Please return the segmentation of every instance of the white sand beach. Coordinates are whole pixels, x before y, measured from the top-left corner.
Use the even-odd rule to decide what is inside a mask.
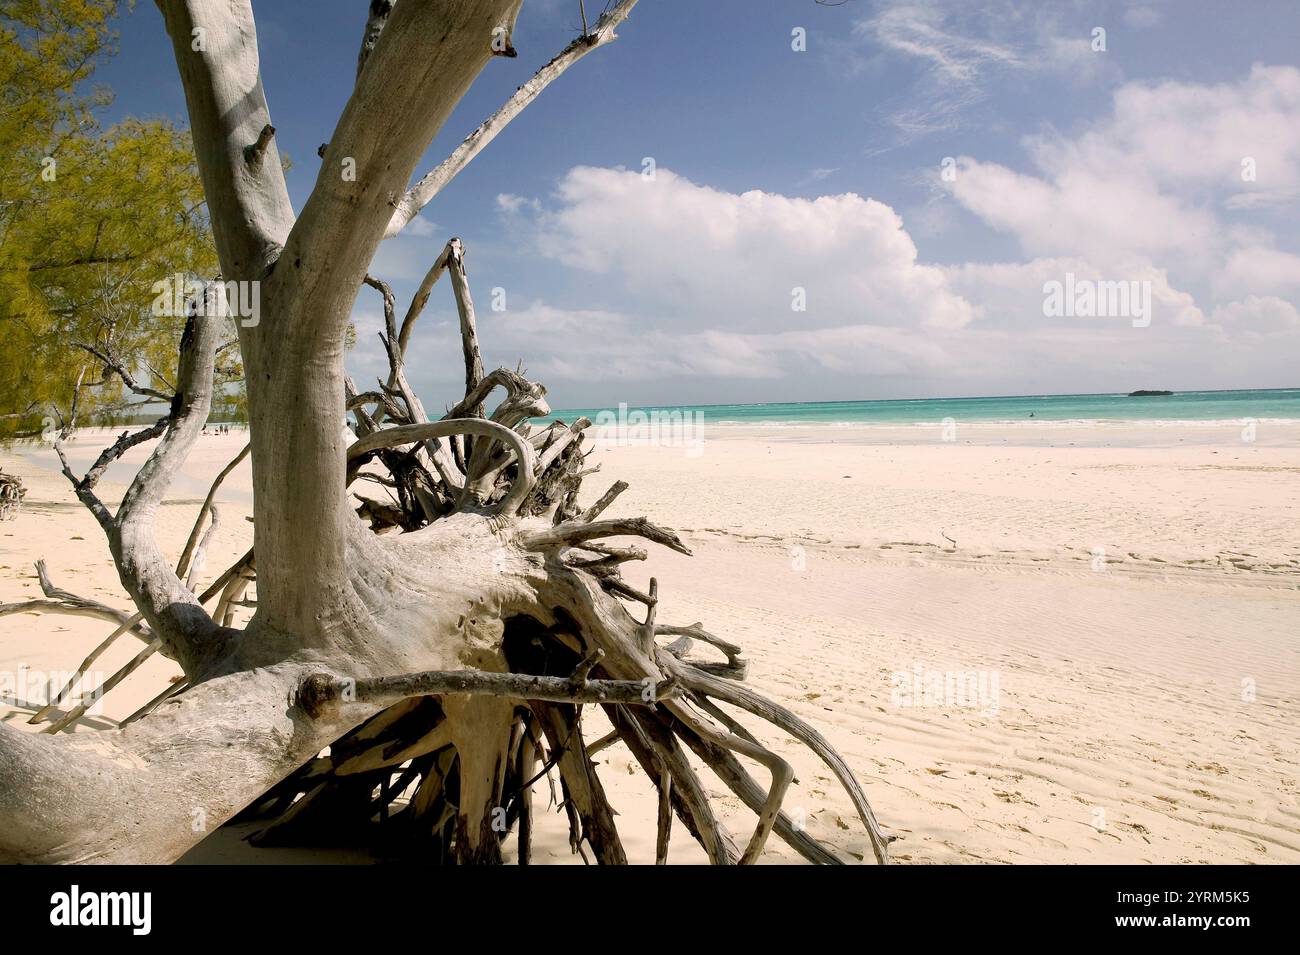
[[[673,447],[613,447],[592,457],[603,469],[583,484],[592,499],[617,478],[632,483],[610,513],[648,516],[679,531],[695,557],[657,551],[626,574],[635,586],[659,578],[661,622],[696,622],[745,648],[752,684],[820,728],[862,781],[899,862],[1297,863],[1300,852],[1300,432],[1265,428],[1249,443],[1234,429],[987,429],[963,433],[959,441],[893,440],[863,429],[717,427],[697,454]],[[30,490],[17,520],[0,524],[0,602],[40,596],[32,564],[43,557],[57,586],[128,609],[99,529],[56,469],[53,451],[37,445],[0,454],[0,468],[20,474]],[[0,618],[0,671],[69,671],[108,633],[107,624],[74,617],[27,614]],[[819,839],[861,855],[866,836],[831,774],[804,748],[772,738],[798,774],[785,806]],[[619,744],[597,757],[633,862],[654,860],[654,795]],[[158,519],[163,546],[178,553],[213,474],[243,446],[240,433],[202,438]],[[252,535],[249,467],[243,464],[219,493],[220,525],[202,576],[204,585],[249,547]],[[159,692],[179,670],[156,656],[104,700],[103,714],[84,719],[78,733],[113,724]],[[189,860],[285,861],[291,854],[250,848],[227,830],[194,849]],[[537,839],[535,862],[571,862],[562,817],[550,812]],[[748,834],[753,816],[705,774],[733,832]],[[136,448],[101,483],[102,496],[114,501],[146,451]],[[73,445],[74,468],[82,470],[109,438],[105,432],[83,432]],[[0,718],[24,730],[32,701],[8,694]],[[137,640],[121,640],[97,667],[109,674],[140,650]],[[672,862],[702,862],[703,855],[680,829],[674,833]],[[799,857],[773,838],[764,861],[794,863]]]

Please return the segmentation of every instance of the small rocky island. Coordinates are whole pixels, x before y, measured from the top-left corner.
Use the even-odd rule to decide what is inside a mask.
[[[1164,390],[1139,390],[1129,393],[1128,397],[1141,397],[1164,396],[1171,396],[1175,392]]]

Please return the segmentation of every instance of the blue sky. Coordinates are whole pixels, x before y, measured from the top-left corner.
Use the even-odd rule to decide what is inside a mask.
[[[614,44],[591,53],[556,82],[447,188],[403,234],[384,243],[371,271],[393,284],[402,308],[431,260],[453,234],[464,240],[487,364],[525,365],[548,386],[553,406],[794,400],[1296,386],[1300,352],[1300,6],[1291,0],[1249,2],[850,2],[829,8],[806,0],[641,0]],[[366,4],[360,0],[255,1],[265,85],[294,202],[301,206],[318,172],[317,154],[350,92]],[[526,0],[514,39],[520,57],[492,61],[425,158],[427,170],[578,31],[577,0]],[[109,116],[184,116],[183,98],[159,14],[142,1],[120,24],[120,54],[97,74],[118,96]],[[450,288],[438,287],[412,344],[410,376],[431,407],[456,400],[461,373]],[[1149,282],[1153,301],[1149,326],[1121,317],[1046,317],[1044,283],[1078,279]],[[360,337],[349,366],[363,387],[383,368],[377,295],[363,288],[354,312]],[[492,289],[504,289],[505,311],[491,312]],[[793,29],[806,31],[806,51],[792,50]],[[654,157],[655,178],[642,176],[644,158]],[[800,288],[807,310],[791,309]],[[940,175],[946,156],[956,176]]]

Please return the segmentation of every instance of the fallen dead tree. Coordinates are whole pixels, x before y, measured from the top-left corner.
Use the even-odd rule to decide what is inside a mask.
[[[484,371],[462,248],[454,238],[442,249],[400,323],[392,290],[366,271],[379,241],[410,219],[522,107],[575,59],[611,39],[635,1],[619,2],[435,170],[406,190],[420,153],[515,22],[519,2],[372,4],[354,93],[323,156],[323,172],[300,217],[290,210],[260,83],[251,10],[231,0],[159,0],[176,47],[225,279],[261,281],[262,320],[239,331],[248,382],[254,497],[254,548],[199,595],[192,591],[210,493],[178,567],[167,563],[153,536],[153,515],[208,417],[220,317],[197,302],[182,339],[179,377],[168,415],[144,431],[123,434],[83,476],[63,471],[104,531],[123,585],[137,609],[104,643],[131,632],[147,643],[130,668],[154,652],[175,660],[185,675],[115,731],[63,735],[76,706],[35,734],[0,725],[0,856],[12,862],[171,861],[226,819],[260,820],[258,844],[337,841],[381,829],[424,857],[474,864],[499,862],[508,835],[528,862],[535,787],[557,776],[573,849],[606,864],[627,857],[591,753],[620,741],[659,790],[657,861],[665,861],[674,818],[717,864],[754,862],[773,832],[812,862],[844,861],[780,811],[792,769],[744,724],[757,718],[813,749],[843,785],[861,818],[875,860],[886,862],[886,841],[853,774],[820,734],[796,715],[739,684],[747,668],[738,648],[696,625],[670,626],[657,621],[658,586],[637,589],[621,571],[647,554],[627,537],[690,554],[676,534],[645,519],[605,516],[626,483],[617,482],[589,508],[580,508],[586,420],[535,427],[529,421],[548,412],[544,388],[517,369]],[[420,313],[444,272],[457,304],[465,365],[465,394],[443,417],[432,419],[404,372],[407,346]],[[343,338],[354,298],[364,283],[383,298],[389,372],[374,390],[361,391],[343,375]],[[111,462],[146,440],[158,442],[115,512],[98,499],[95,485]],[[738,841],[719,820],[698,773],[705,765],[756,814],[753,832]],[[589,741],[582,715],[593,704],[604,710],[613,732]],[[354,182],[331,172],[346,157],[361,171]],[[76,599],[61,592],[45,601],[47,611]]]
[[[9,474],[0,471],[0,521],[6,521],[15,517],[26,494],[26,490],[22,481],[17,475]]]

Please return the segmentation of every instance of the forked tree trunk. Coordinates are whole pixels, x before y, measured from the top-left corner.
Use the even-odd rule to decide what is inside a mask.
[[[318,180],[299,218],[291,210],[261,84],[253,19],[248,0],[159,0],[175,49],[225,281],[261,282],[261,321],[240,331],[249,392],[255,517],[253,553],[221,578],[215,620],[165,561],[152,535],[154,513],[207,418],[219,317],[210,309],[191,318],[181,346],[181,380],[166,426],[117,443],[85,478],[69,477],[106,532],[120,575],[145,622],[121,621],[182,665],[181,687],[119,730],[61,736],[0,729],[0,857],[12,862],[170,862],[234,814],[267,819],[263,844],[311,838],[394,814],[423,849],[466,863],[499,862],[505,830],[518,831],[524,861],[531,827],[530,788],[557,772],[574,847],[608,863],[626,860],[590,751],[621,739],[660,790],[659,861],[666,853],[674,813],[716,863],[754,862],[772,830],[814,862],[839,861],[779,812],[791,770],[719,703],[771,722],[816,750],[846,786],[867,829],[872,856],[884,862],[886,843],[851,772],[813,728],[733,682],[745,676],[738,649],[699,628],[656,624],[656,584],[643,594],[622,580],[620,567],[646,553],[606,539],[632,535],[686,552],[677,536],[642,519],[603,518],[623,482],[584,513],[577,508],[584,421],[534,431],[526,421],[547,411],[541,387],[503,368],[484,376],[459,242],[447,245],[398,329],[391,291],[365,273],[382,238],[405,224],[515,114],[576,59],[609,40],[636,0],[623,0],[525,86],[442,166],[408,190],[418,159],[479,72],[508,42],[521,0],[412,0],[372,4],[354,92],[325,151]],[[441,271],[449,271],[461,316],[468,393],[445,419],[431,422],[406,381],[402,362],[412,326]],[[391,375],[379,391],[356,394],[343,374],[344,331],[363,279],[384,294]],[[93,493],[98,474],[132,442],[162,436],[115,515]],[[691,758],[710,767],[757,815],[754,834],[738,844],[716,819]],[[584,738],[581,712],[589,703],[603,703],[615,733],[598,744]],[[228,627],[235,606],[255,576],[256,612],[243,630]],[[360,483],[385,483],[400,503],[351,499]],[[688,656],[694,641],[722,650],[727,663]],[[771,778],[762,787],[736,757],[755,761]],[[488,418],[484,401],[498,388],[507,394]]]

